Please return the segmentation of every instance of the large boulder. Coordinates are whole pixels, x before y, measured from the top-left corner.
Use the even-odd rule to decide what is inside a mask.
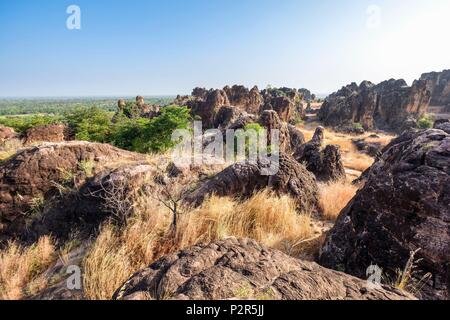
[[[425,81],[416,81],[409,88],[404,80],[396,80],[392,79],[375,85],[367,81],[362,82],[359,86],[354,83],[347,86],[327,97],[318,113],[318,117],[326,126],[341,127],[349,127],[360,125],[366,130],[377,129],[384,129],[397,131],[401,132],[411,126],[415,126],[415,121],[424,115],[427,111],[431,96],[430,92],[427,88]]]
[[[203,183],[195,190],[186,196],[186,202],[198,206],[208,197],[212,195],[237,197],[242,198],[250,197],[255,192],[268,187],[279,193],[291,194],[298,204],[299,208],[309,210],[313,213],[318,212],[318,189],[316,181],[314,177],[304,166],[297,162],[290,156],[283,153],[279,155],[278,171],[272,175],[268,175],[264,173],[274,163],[263,163],[260,161],[254,163],[247,161],[234,164]]]
[[[104,220],[109,218],[119,224],[124,224],[133,213],[134,201],[147,191],[146,187],[152,183],[151,179],[157,169],[144,161],[138,161],[112,168],[106,168],[80,184],[74,192],[68,192],[55,198],[50,205],[43,207],[40,215],[29,221],[27,231],[21,234],[21,239],[31,243],[44,235],[50,235],[61,241],[67,240],[75,232],[79,238],[86,239],[97,231],[98,227]]]
[[[421,298],[448,299],[450,286],[450,191],[450,134],[441,130],[431,129],[426,131],[416,132],[408,132],[393,141],[386,147],[376,163],[365,174],[365,185],[351,202],[341,213],[334,227],[330,232],[320,254],[319,260],[322,265],[360,277],[364,276],[369,265],[379,265],[390,278],[395,278],[397,271],[405,268],[412,252],[420,249],[416,255],[415,279],[422,279],[425,274],[431,273],[432,277],[419,286]]]
[[[5,127],[0,125],[0,145],[1,145],[5,142],[11,139],[18,137],[18,135],[13,128]]]
[[[445,70],[441,72],[434,72],[422,74],[420,79],[427,82],[427,86],[431,93],[431,100],[430,104],[434,106],[445,106],[450,104],[450,70]]]
[[[294,155],[295,159],[300,163],[305,165],[307,170],[313,173],[319,181],[326,182],[341,180],[345,178],[345,169],[342,160],[339,146],[335,145],[328,145],[323,149],[324,135],[324,127],[318,127],[312,139],[307,143],[300,146]]]
[[[134,161],[145,161],[145,156],[118,149],[109,145],[84,142],[65,142],[63,143],[56,143],[27,148],[20,151],[14,156],[0,165],[0,238],[8,237],[23,234],[29,222],[40,216],[42,207],[45,202],[61,192],[65,185],[70,185],[72,189],[77,189],[84,183],[86,178],[94,175],[107,167],[114,166],[118,163],[122,164]]]
[[[434,125],[434,128],[437,129],[444,131],[449,134],[450,134],[450,120],[448,119],[440,119],[442,120],[437,120]]]
[[[198,245],[183,251],[165,256],[145,269],[134,274],[122,287],[118,288],[113,297],[116,300],[165,299],[169,298],[173,300],[221,300],[232,299],[297,300],[406,300],[415,298],[390,287],[370,287],[367,282],[342,273],[326,269],[314,263],[301,261],[276,250],[265,247],[250,239],[241,239],[229,238],[223,241],[219,241],[206,245]]]
[[[220,108],[224,106],[230,105],[228,97],[224,90],[214,90],[208,93],[205,100],[197,100],[191,104],[191,111],[193,115],[198,117],[202,120],[204,128],[210,128],[214,126],[215,117]]]
[[[39,126],[28,129],[24,134],[23,141],[24,139],[24,145],[31,145],[36,143],[45,142],[62,142],[66,140],[67,130],[66,126],[62,124],[54,124],[52,125]]]

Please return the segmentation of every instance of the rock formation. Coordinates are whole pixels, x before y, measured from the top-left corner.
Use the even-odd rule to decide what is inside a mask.
[[[251,114],[258,114],[262,105],[263,101],[257,86],[254,87],[250,90],[243,86],[235,85],[231,87],[227,86],[223,89],[226,93],[228,98],[231,105],[239,108],[242,110],[247,112]]]
[[[314,263],[301,261],[276,250],[260,245],[253,240],[230,238],[206,245],[198,245],[181,252],[167,255],[148,267],[136,273],[121,287],[114,293],[113,300],[145,300],[152,299],[195,300],[257,299],[272,300],[406,300],[414,298],[393,288],[385,286],[372,288],[364,281],[342,273],[326,269]]]
[[[134,118],[141,117],[151,119],[159,115],[160,113],[160,107],[157,105],[150,105],[145,103],[144,97],[140,96],[136,96],[136,103],[128,103],[123,99],[118,99],[118,107],[115,115],[113,116],[112,121],[116,122],[120,116],[125,116],[129,118]]]
[[[430,105],[437,106],[443,106],[450,105],[450,70],[445,70],[441,72],[436,72],[426,73],[421,76],[420,80],[426,81],[427,87],[431,93],[431,98]]]
[[[37,147],[31,147],[20,151],[14,156],[0,165],[0,239],[24,234],[28,224],[42,213],[43,204],[48,200],[59,194],[66,184],[70,184],[74,190],[80,187],[88,176],[99,172],[103,168],[116,162],[124,163],[132,161],[144,161],[146,156],[121,150],[108,145],[83,142],[63,142],[65,143],[48,144]]]
[[[415,121],[421,117],[426,113],[430,100],[431,96],[425,81],[416,81],[409,88],[404,80],[396,80],[392,79],[375,85],[367,81],[362,82],[359,86],[354,83],[347,86],[327,97],[318,114],[319,119],[327,126],[340,127],[350,127],[360,125],[366,130],[375,129],[383,129],[401,131],[415,125]]]
[[[264,127],[267,131],[267,141],[268,145],[272,145],[271,139],[273,130],[278,130],[279,134],[279,149],[280,151],[291,155],[297,152],[297,151],[305,141],[304,135],[295,127],[291,125],[281,121],[281,120],[276,112],[272,110],[267,110],[262,112],[259,120],[259,124]]]
[[[316,99],[316,95],[311,93],[311,91],[307,89],[303,88],[299,89],[298,90],[299,94],[303,97],[301,98],[307,102],[311,102],[315,100]]]
[[[0,145],[1,145],[8,140],[18,137],[18,134],[12,128],[6,127],[0,125]]]
[[[270,164],[258,162],[258,163],[243,162],[232,165],[208,180],[202,184],[195,190],[186,197],[186,202],[198,206],[208,197],[214,194],[220,196],[228,196],[240,198],[250,197],[255,192],[268,187],[279,193],[291,194],[298,204],[299,208],[309,210],[313,213],[318,211],[318,190],[315,178],[304,166],[297,162],[292,157],[285,154],[280,154],[278,171],[273,175],[264,175],[263,171],[269,168]]]
[[[450,134],[450,120],[448,119],[443,119],[435,122],[434,127],[436,129],[438,129],[444,131],[449,134]]]
[[[296,89],[284,88],[274,89],[266,89],[261,92],[264,99],[264,104],[262,108],[264,110],[273,110],[277,112],[281,120],[285,122],[290,122],[296,119],[301,119],[305,117],[305,109],[301,101],[301,97]]]
[[[334,227],[330,232],[322,249],[319,260],[322,265],[360,277],[364,276],[369,265],[379,265],[390,278],[395,278],[397,270],[403,270],[409,260],[411,252],[420,249],[416,255],[417,266],[414,275],[415,282],[429,272],[433,276],[421,285],[421,298],[436,299],[448,299],[450,286],[450,235],[449,231],[450,213],[450,152],[450,134],[441,130],[431,129],[426,131],[408,132],[393,141],[386,147],[376,163],[365,174],[365,185],[353,200],[341,213]]]
[[[332,181],[336,181],[345,178],[345,169],[342,160],[339,146],[333,145],[327,145],[323,150],[324,131],[324,127],[318,127],[316,130],[312,140],[307,143],[300,146],[294,155],[295,159],[300,163],[305,164],[307,170],[313,173],[319,181],[327,182]]]
[[[50,125],[34,127],[27,130],[24,135],[23,139],[24,141],[24,145],[30,145],[35,143],[44,142],[62,142],[66,140],[66,136],[67,130],[66,126],[59,124],[53,124],[55,125]]]
[[[256,86],[249,90],[249,89],[243,86],[235,85],[231,87],[227,86],[220,90],[207,90],[203,88],[195,88],[190,96],[178,96],[173,103],[184,106],[188,106],[191,110],[193,115],[202,119],[205,128],[218,127],[224,128],[225,125],[230,123],[230,118],[236,119],[241,113],[245,113],[255,115],[259,115],[261,111],[268,110],[273,110],[277,112],[281,120],[288,123],[298,117],[304,117],[304,107],[301,101],[301,95],[294,89],[285,88],[275,89],[267,89],[260,92]]]

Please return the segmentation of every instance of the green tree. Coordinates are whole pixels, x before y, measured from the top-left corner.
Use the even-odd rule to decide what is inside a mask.
[[[69,127],[74,134],[77,140],[81,140],[104,143],[108,141],[112,115],[108,112],[100,108],[96,107],[85,108],[81,107],[72,112],[66,114],[65,119]]]

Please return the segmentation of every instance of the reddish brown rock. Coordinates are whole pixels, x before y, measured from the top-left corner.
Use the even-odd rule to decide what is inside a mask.
[[[450,70],[445,70],[441,72],[436,72],[426,73],[422,75],[420,79],[427,82],[427,87],[431,93],[431,100],[430,105],[437,106],[443,106],[450,105]]]
[[[50,125],[34,127],[27,130],[24,135],[23,139],[24,141],[24,145],[30,145],[35,143],[46,142],[62,142],[66,140],[66,136],[67,130],[65,126],[61,124],[53,124],[55,125]]]
[[[284,122],[282,122],[278,115],[276,111],[270,110],[266,110],[261,113],[259,124],[264,127],[267,131],[267,139],[268,145],[272,145],[272,135],[274,130],[278,130],[279,138],[279,150],[284,153],[290,154],[291,155],[297,152],[305,142],[304,135],[295,127]]]
[[[415,298],[391,287],[369,287],[367,282],[342,273],[326,269],[314,263],[298,260],[283,253],[258,244],[255,240],[230,238],[207,245],[198,245],[183,251],[165,256],[145,269],[138,272],[129,279],[122,287],[118,288],[113,297],[114,300],[166,299],[168,297],[173,300],[198,300],[257,299],[272,300],[406,300]]]
[[[0,238],[23,234],[27,223],[41,213],[42,206],[45,201],[51,199],[60,192],[60,187],[70,183],[76,190],[88,175],[94,174],[106,166],[112,165],[116,162],[123,163],[134,161],[144,161],[146,156],[121,150],[108,145],[83,142],[65,142],[61,143],[43,145],[38,147],[31,147],[20,151],[14,156],[0,165],[0,222],[3,227],[0,231]]]
[[[374,129],[381,129],[392,130],[400,132],[410,127],[415,126],[415,121],[421,117],[426,113],[430,100],[431,96],[425,81],[416,81],[409,88],[404,80],[396,80],[392,79],[375,85],[367,81],[362,82],[359,87],[354,83],[347,86],[327,97],[318,114],[319,119],[327,126],[351,128],[352,126],[361,125],[365,130]]]
[[[4,143],[4,142],[13,138],[16,138],[18,135],[12,128],[6,127],[0,125],[0,145]]]
[[[379,265],[387,276],[394,279],[398,270],[403,270],[407,264],[411,252],[420,249],[416,255],[416,266],[412,282],[421,280],[428,272],[433,275],[420,285],[419,297],[429,299],[448,299],[450,286],[450,224],[450,139],[450,135],[442,130],[431,129],[426,131],[406,133],[393,141],[386,147],[377,161],[365,174],[365,185],[351,202],[341,213],[334,227],[330,232],[320,254],[320,263],[325,266],[363,278],[369,265]]]
[[[306,165],[307,170],[313,173],[319,181],[327,182],[340,180],[345,178],[345,169],[343,164],[339,146],[333,145],[328,145],[323,149],[324,133],[324,128],[319,126],[316,130],[312,140],[307,143],[300,146],[294,156],[297,161]]]

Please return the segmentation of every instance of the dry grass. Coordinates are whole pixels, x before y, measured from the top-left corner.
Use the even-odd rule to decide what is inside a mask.
[[[268,191],[262,191],[243,203],[227,198],[212,197],[199,208],[189,210],[179,216],[178,227],[175,236],[169,238],[168,233],[171,222],[171,214],[159,204],[151,200],[142,199],[138,212],[121,231],[110,225],[105,226],[85,261],[85,268],[84,287],[86,296],[90,299],[110,299],[115,290],[135,272],[149,264],[165,254],[178,251],[199,243],[206,243],[231,236],[252,238],[271,247],[282,250],[291,255],[297,256],[302,253],[301,242],[315,236],[310,215],[306,213],[298,214],[295,209],[295,201],[287,196],[277,196]]]
[[[355,195],[358,188],[348,183],[338,182],[330,184],[323,184],[319,185],[320,195],[320,205],[323,212],[323,217],[328,220],[335,222],[340,213]]]
[[[12,139],[7,141],[1,146],[0,147],[0,162],[8,159],[14,155],[21,147],[22,149],[22,142],[18,139]]]
[[[9,243],[0,253],[0,300],[17,300],[33,294],[44,288],[46,284],[45,278],[39,275],[54,261],[55,255],[55,248],[52,241],[49,237],[42,237],[35,245],[25,248],[15,243]]]
[[[375,160],[369,156],[365,154],[360,153],[357,151],[354,152],[344,153],[342,157],[342,159],[343,163],[346,168],[362,172],[369,168],[373,164]]]

